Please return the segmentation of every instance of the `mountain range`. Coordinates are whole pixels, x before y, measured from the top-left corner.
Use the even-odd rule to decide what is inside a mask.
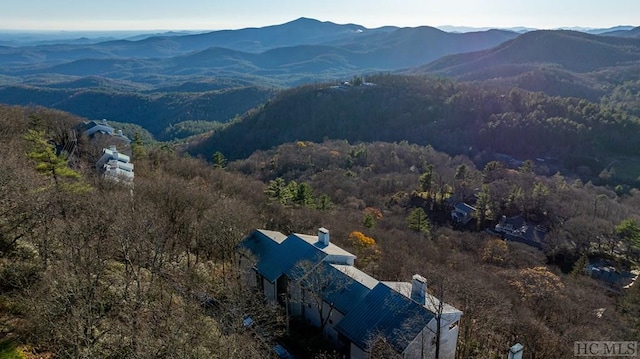
[[[343,81],[363,73],[398,70],[423,64],[446,55],[487,49],[519,35],[513,32],[494,30],[462,34],[447,33],[431,27],[406,28],[386,27],[371,29],[352,24],[343,25],[303,18],[282,25],[194,34],[164,34],[157,36],[93,43],[67,43],[30,46],[0,46],[0,102],[17,105],[42,105],[93,118],[97,116],[120,122],[132,122],[143,125],[155,135],[160,134],[165,126],[187,120],[225,121],[250,109],[273,94],[273,89],[320,81]],[[186,111],[194,102],[209,98],[220,98],[223,90],[225,95],[244,94],[249,96],[246,100],[214,101],[215,105],[198,105],[194,107],[213,111]]]
[[[177,36],[158,36],[135,41],[127,40],[110,41],[93,44],[67,44],[15,47],[0,47],[0,62],[3,66],[3,74],[21,76],[38,73],[53,73],[77,75],[108,75],[112,77],[124,77],[123,72],[111,74],[110,66],[134,68],[138,74],[141,68],[146,68],[166,74],[173,74],[172,67],[179,66],[181,70],[203,67],[224,70],[231,64],[245,72],[255,68],[272,72],[290,72],[289,67],[296,67],[300,64],[311,64],[302,67],[316,72],[328,68],[335,69],[362,70],[370,69],[387,70],[420,65],[449,54],[485,49],[517,36],[517,33],[497,30],[461,34],[447,33],[431,27],[405,28],[386,27],[374,29],[367,29],[358,25],[342,25],[303,18],[282,25]],[[313,67],[314,62],[321,63],[320,67]]]
[[[120,40],[86,44],[64,44],[12,47],[0,45],[0,83],[19,83],[27,79],[56,77],[61,81],[74,81],[83,76],[97,76],[149,85],[155,85],[179,82],[185,79],[218,77],[239,78],[258,84],[294,85],[311,81],[347,78],[354,74],[381,71],[390,71],[418,67],[417,72],[436,72],[456,75],[479,66],[483,70],[490,64],[501,65],[516,63],[569,63],[573,66],[582,66],[581,72],[605,65],[619,65],[623,62],[633,62],[635,55],[626,53],[624,47],[629,43],[633,52],[637,42],[619,39],[635,39],[640,29],[626,26],[588,31],[603,33],[602,37],[574,31],[532,31],[521,35],[515,31],[491,30],[462,33],[451,33],[427,26],[411,28],[383,27],[372,29],[353,24],[342,25],[305,18],[301,18],[281,25],[193,34],[171,33],[131,40]],[[580,55],[588,56],[588,61],[575,61],[574,46]],[[592,59],[591,52],[598,56]],[[564,60],[556,58],[566,55]],[[471,61],[466,66],[461,63]]]
[[[177,31],[173,30],[169,31],[34,31],[0,30],[0,45],[9,46],[30,46],[60,44],[94,44],[107,41],[126,40],[134,41],[154,37],[190,35],[209,33],[214,31],[181,30]],[[444,25],[435,27],[443,31],[454,33],[479,32],[494,29],[520,33],[539,30],[541,29],[529,27],[477,27]],[[553,30],[570,30],[593,34],[616,34],[624,36],[627,31],[634,29],[634,26],[624,25],[605,28],[571,27],[561,27]],[[386,29],[398,29],[394,26],[387,26]],[[363,26],[358,26],[364,30]]]
[[[339,83],[364,74],[395,72],[453,77],[465,81],[482,81],[507,88],[518,87],[533,91],[543,91],[551,95],[581,97],[595,102],[625,82],[640,77],[640,39],[636,37],[640,28],[624,26],[608,29],[588,30],[599,35],[567,30],[528,31],[524,33],[494,29],[462,33],[454,33],[427,26],[404,28],[390,26],[371,29],[355,24],[338,24],[304,18],[283,24],[264,27],[196,33],[164,33],[157,35],[140,34],[124,39],[94,43],[87,41],[29,46],[0,46],[0,102],[21,105],[40,105],[57,108],[92,118],[103,117],[116,121],[140,123],[157,136],[167,126],[186,120],[227,121],[274,96],[274,89],[318,82]],[[214,105],[204,105],[208,99],[221,99],[233,94],[234,101],[213,101]],[[200,110],[188,111],[191,104]],[[248,95],[243,100],[236,94]]]
[[[631,37],[616,37],[605,35],[594,35],[567,30],[529,32],[490,49],[462,54],[446,56],[428,64],[411,69],[409,73],[454,77],[466,81],[487,81],[499,84],[505,87],[517,87],[533,91],[542,91],[551,95],[580,97],[595,101],[622,82],[640,79],[640,39]]]

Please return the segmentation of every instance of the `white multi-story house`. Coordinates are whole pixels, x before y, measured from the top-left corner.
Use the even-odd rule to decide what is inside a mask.
[[[331,243],[328,229],[320,228],[317,236],[298,234],[285,235],[279,232],[258,229],[242,241],[240,247],[249,256],[242,256],[245,261],[250,258],[251,271],[248,279],[251,285],[257,287],[269,301],[283,305],[290,314],[322,329],[325,337],[348,352],[350,358],[367,358],[374,345],[381,341],[404,358],[433,358],[438,345],[441,359],[454,359],[460,320],[462,312],[427,293],[427,281],[419,275],[413,275],[412,282],[383,282],[372,277],[353,266],[356,256]]]
[[[110,148],[104,148],[100,157],[96,164],[96,168],[103,174],[104,178],[116,181],[123,181],[126,183],[131,183],[134,178],[134,165],[130,161],[130,157],[117,151],[116,146],[110,146]]]

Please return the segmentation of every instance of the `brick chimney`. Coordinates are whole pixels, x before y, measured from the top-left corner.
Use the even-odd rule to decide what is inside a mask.
[[[328,246],[330,242],[330,239],[329,230],[323,227],[320,227],[318,231],[318,241],[324,245],[324,246]]]
[[[425,278],[417,274],[412,276],[411,291],[411,299],[422,305],[425,305],[426,301],[427,282]]]

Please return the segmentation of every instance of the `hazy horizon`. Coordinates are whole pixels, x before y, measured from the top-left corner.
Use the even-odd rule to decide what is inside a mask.
[[[236,30],[250,28],[258,28],[268,26],[279,25],[297,20],[298,19],[292,19],[287,21],[257,26],[250,26],[234,28],[206,29],[183,29],[161,28],[137,29],[73,29],[69,30],[65,29],[22,29],[0,28],[1,33],[32,34],[57,34],[61,35],[66,34],[117,34],[130,35],[154,33],[176,32],[195,33],[211,31],[230,30]],[[456,25],[447,24],[443,25],[424,24],[407,27],[428,26],[440,29],[444,31],[455,31],[458,29],[465,29],[471,31],[481,31],[491,29],[536,29],[543,30],[566,29],[592,30],[599,29],[604,29],[620,27],[636,27],[639,25],[627,24],[618,24],[610,26],[601,27],[585,26],[564,26],[544,28],[538,28],[524,25],[503,27],[495,26],[478,26]],[[343,23],[317,19],[316,20],[325,22],[332,22],[338,24],[347,24],[364,25],[355,22]],[[403,27],[394,24],[388,24],[382,26],[390,26]],[[376,27],[365,26],[367,28],[372,29]]]
[[[543,29],[566,28],[608,28],[618,26],[637,26],[637,15],[640,11],[640,2],[633,0],[612,0],[605,3],[586,0],[540,0],[535,3],[516,2],[505,0],[488,0],[481,2],[473,0],[460,0],[430,4],[413,0],[403,0],[392,2],[385,0],[372,0],[365,5],[352,1],[328,0],[322,3],[303,3],[292,0],[283,0],[276,3],[269,3],[256,0],[238,0],[234,2],[216,3],[206,0],[184,0],[180,2],[162,2],[143,0],[115,0],[100,3],[89,0],[66,0],[54,2],[47,0],[22,0],[5,5],[0,5],[0,30],[21,32],[73,31],[206,31],[268,26],[288,22],[301,17],[305,17],[342,24],[353,23],[370,28],[385,26],[411,27],[420,26],[447,27],[500,28],[521,27]]]

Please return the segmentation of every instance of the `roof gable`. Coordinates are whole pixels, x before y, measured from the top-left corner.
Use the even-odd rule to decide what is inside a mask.
[[[241,242],[240,246],[250,251],[257,258],[256,268],[261,275],[271,282],[274,282],[279,277],[284,274],[292,278],[301,277],[303,273],[298,273],[301,269],[295,266],[302,261],[308,261],[312,263],[317,263],[323,260],[327,255],[319,248],[309,243],[295,234],[285,237],[282,233],[278,232],[263,230],[256,230],[248,237]]]
[[[284,241],[282,247],[283,255],[281,259],[281,263],[282,273],[293,279],[300,278],[305,274],[302,271],[312,268],[301,268],[298,264],[302,262],[317,263],[321,262],[327,255],[320,249],[303,240],[295,234],[292,234]]]
[[[113,134],[115,130],[113,127],[109,126],[106,120],[98,121],[93,120],[91,121],[82,123],[77,128],[82,131],[89,136],[97,132],[105,133],[111,135]]]
[[[302,269],[297,266],[298,263],[305,261],[313,263],[318,263],[324,260],[327,256],[350,257],[355,260],[356,256],[332,243],[325,245],[319,241],[317,236],[313,236],[300,234],[292,234],[285,237],[282,233],[273,231],[261,230],[256,230],[251,235],[241,242],[240,246],[250,251],[257,259],[256,265],[258,272],[272,282],[280,276],[284,274],[291,278],[300,278],[304,273],[299,273]]]
[[[240,247],[244,248],[256,257],[256,268],[261,275],[265,277],[268,281],[273,282],[282,274],[281,261],[284,253],[281,247],[281,237],[274,234],[278,232],[269,232],[257,230],[240,243]]]

